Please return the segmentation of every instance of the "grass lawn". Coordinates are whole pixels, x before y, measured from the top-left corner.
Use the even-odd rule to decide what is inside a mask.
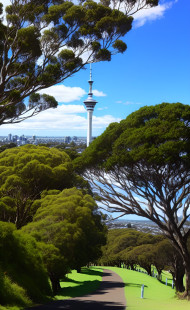
[[[165,271],[163,275],[163,281],[167,276],[168,280],[168,286],[160,282],[155,278],[154,278],[142,273],[130,270],[114,267],[104,267],[114,271],[121,276],[125,284],[125,294],[127,302],[127,310],[170,310],[168,309],[175,310],[190,310],[190,301],[182,300],[178,300],[175,296],[175,290],[171,288],[171,275]],[[141,298],[141,287],[144,283],[144,299]]]
[[[190,310],[190,301],[182,300],[177,299],[175,295],[175,290],[171,288],[172,279],[171,274],[165,271],[163,272],[162,277],[163,283],[159,282],[156,278],[151,277],[143,273],[138,272],[121,268],[113,267],[105,267],[105,269],[109,269],[114,271],[121,276],[125,284],[125,294],[127,302],[127,310]],[[90,268],[82,268],[82,273],[77,273],[74,269],[61,283],[62,289],[56,297],[56,299],[65,299],[84,295],[92,292],[96,290],[99,286],[102,279],[102,275],[103,267],[92,267]],[[141,287],[144,283],[144,299],[141,298]],[[167,284],[167,287],[164,283],[166,278],[168,279]]]
[[[102,280],[102,268],[93,267],[89,268],[87,268],[83,267],[81,273],[77,273],[75,269],[70,273],[67,276],[61,283],[61,289],[58,295],[56,295],[56,299],[66,299],[74,297],[81,296],[85,295],[94,291],[98,288]]]

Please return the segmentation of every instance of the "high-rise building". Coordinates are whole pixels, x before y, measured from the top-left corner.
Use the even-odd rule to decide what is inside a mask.
[[[71,142],[71,137],[70,136],[66,136],[64,139],[64,142],[68,144]]]
[[[12,141],[12,134],[8,134],[8,141]]]
[[[92,78],[92,74],[91,63],[90,65],[90,80],[88,81],[89,85],[89,89],[88,98],[84,101],[85,107],[86,105],[88,119],[87,138],[87,147],[88,147],[92,140],[92,117],[95,105],[96,105],[97,101],[93,99],[92,86],[93,83]]]

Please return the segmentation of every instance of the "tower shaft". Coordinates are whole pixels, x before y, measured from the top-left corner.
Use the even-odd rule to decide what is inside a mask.
[[[87,147],[88,147],[92,140],[92,117],[95,105],[96,105],[97,101],[93,99],[92,84],[93,84],[92,77],[92,70],[90,65],[90,80],[88,81],[89,85],[89,90],[88,97],[84,102],[85,105],[87,110],[88,123],[87,131]]]
[[[88,125],[87,130],[87,147],[88,147],[92,140],[92,120],[93,110],[88,110],[87,112],[88,120],[87,127]]]

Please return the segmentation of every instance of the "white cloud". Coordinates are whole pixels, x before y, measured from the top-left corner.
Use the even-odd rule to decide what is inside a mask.
[[[114,116],[110,115],[105,115],[101,117],[98,117],[94,116],[93,119],[93,128],[103,128],[107,127],[110,123],[115,122],[119,122],[122,120],[119,118],[115,118]]]
[[[172,1],[168,1],[158,5],[158,6],[148,9],[143,9],[139,11],[133,15],[134,19],[134,28],[137,28],[143,26],[147,21],[151,21],[162,18],[164,15],[165,11],[171,8],[174,4],[178,2],[178,0],[174,0]]]
[[[94,95],[98,97],[103,97],[108,96],[104,93],[102,92],[104,91],[99,91],[95,89],[94,88],[93,93]]]
[[[55,85],[50,87],[39,91],[40,95],[44,93],[55,97],[56,100],[61,103],[67,103],[75,101],[79,101],[86,94],[85,90],[79,87],[72,87],[61,85]],[[102,97],[107,96],[103,91],[101,91],[94,89],[93,92],[94,95],[98,97]]]
[[[79,136],[82,132],[86,135],[87,125],[87,113],[83,105],[60,105],[55,109],[51,109],[42,112],[36,116],[28,119],[20,123],[16,124],[3,125],[1,126],[4,132],[14,132],[12,131],[22,132],[26,134],[35,132],[36,134],[38,131],[38,135],[44,135],[44,133],[47,135],[60,135],[64,136],[66,132],[74,132],[74,134]],[[105,115],[100,117],[93,116],[93,132],[96,136],[96,130],[104,131],[107,126],[112,122],[117,122],[121,120],[110,115]],[[78,113],[82,113],[84,115],[78,115]]]
[[[86,94],[85,90],[79,87],[70,87],[62,85],[56,85],[39,91],[39,93],[43,94],[44,93],[49,95],[54,96],[57,101],[62,103],[62,102],[66,103],[71,102],[78,100],[78,101]]]
[[[67,114],[83,113],[86,113],[85,107],[82,105],[60,105],[62,106],[57,106],[59,107],[55,110],[58,110],[58,113]],[[52,115],[52,112],[51,113]]]

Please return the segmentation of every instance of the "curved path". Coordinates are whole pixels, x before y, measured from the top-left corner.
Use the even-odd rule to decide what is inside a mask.
[[[124,285],[123,281],[119,275],[114,272],[110,270],[104,269],[103,274],[102,281],[99,288],[93,293],[80,297],[76,297],[71,299],[55,301],[45,305],[33,307],[29,308],[29,310],[56,310],[60,309],[75,310],[126,310],[126,303],[124,291]]]

